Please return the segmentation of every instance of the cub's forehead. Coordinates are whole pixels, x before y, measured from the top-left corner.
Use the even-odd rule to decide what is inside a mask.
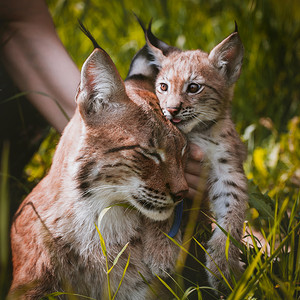
[[[210,64],[208,58],[208,54],[200,50],[190,50],[188,51],[171,53],[162,63],[162,67],[159,74],[159,77],[171,77],[178,76],[178,80],[191,76],[191,74],[195,73],[199,74],[199,72],[203,71],[208,68]]]
[[[176,64],[179,66],[182,66],[188,64],[186,63],[196,65],[204,63],[208,60],[208,54],[198,49],[196,50],[190,50],[179,52],[174,52],[172,53],[168,56],[166,58],[163,62],[163,67],[170,66]]]

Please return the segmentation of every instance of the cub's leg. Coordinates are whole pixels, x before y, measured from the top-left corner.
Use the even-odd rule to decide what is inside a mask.
[[[211,206],[217,222],[223,229],[231,234],[237,241],[241,240],[245,211],[247,203],[247,182],[240,159],[231,148],[230,151],[219,151],[212,163],[212,167],[209,180],[211,184],[209,190],[209,195]],[[240,260],[239,250],[231,242],[228,253],[228,259],[227,261],[225,251],[227,237],[218,226],[216,227],[211,238],[208,243],[207,267],[211,270],[219,277],[221,277],[216,265],[219,267],[227,279],[231,282],[230,277],[230,270],[238,277],[242,271]],[[218,289],[220,283],[217,278],[208,272],[210,285]],[[227,149],[226,145],[221,145],[221,149]]]

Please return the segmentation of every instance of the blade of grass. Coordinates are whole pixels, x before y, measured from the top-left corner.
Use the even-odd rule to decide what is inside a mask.
[[[96,299],[86,296],[78,294],[69,293],[61,292],[56,292],[52,293],[46,296],[50,299],[57,299],[52,297],[57,297],[62,295],[66,295],[71,296],[80,297],[85,299],[96,300]]]
[[[155,299],[159,296],[158,295],[155,290],[149,283],[145,277],[139,272],[138,273],[141,277],[143,280],[146,285],[147,283],[148,288],[149,288],[156,298]]]
[[[184,294],[184,291],[181,286],[170,274],[165,271],[164,273],[174,282],[176,288],[177,287],[179,289],[182,294]],[[181,274],[176,275],[179,276],[181,276]],[[182,278],[184,277],[179,277]]]
[[[195,287],[189,287],[185,292],[181,300],[189,299],[188,298],[188,296],[192,294],[193,292],[197,291],[198,299],[198,300],[202,300],[202,296],[199,286]]]
[[[126,243],[124,247],[122,249],[118,254],[114,260],[112,267],[108,270],[108,274],[110,272],[117,263],[119,259],[122,254],[126,249],[129,244],[129,243],[130,242]]]
[[[1,159],[1,169],[2,177],[1,175],[0,196],[0,239],[0,249],[1,277],[0,286],[2,291],[4,290],[6,282],[7,271],[8,267],[9,253],[8,247],[9,243],[9,202],[8,187],[9,157],[9,152],[10,146],[8,141],[4,141]]]
[[[107,252],[105,244],[105,242],[101,233],[97,225],[95,224],[96,229],[98,233],[101,245],[101,247],[103,254],[106,259],[107,256]]]
[[[106,264],[107,283],[108,291],[109,300],[111,300],[111,288],[110,284],[109,269],[108,261],[107,252],[105,244],[105,242],[101,233],[99,229],[95,223],[95,225],[96,229],[98,233],[100,240],[102,252],[105,258]]]
[[[207,251],[201,243],[194,238],[195,241],[202,249],[210,258],[214,263],[218,270],[221,275],[221,276],[230,290],[233,291],[233,289],[229,283],[225,276],[219,267],[215,262]],[[206,267],[207,270],[219,280],[221,279],[209,269]]]
[[[227,235],[227,237],[225,247],[225,254],[227,262],[229,261],[229,253],[230,239],[229,235]]]
[[[166,237],[167,237],[183,251],[188,255],[189,255],[198,263],[204,268],[208,271],[212,273],[212,275],[216,276],[216,278],[220,279],[219,280],[221,279],[204,265],[206,264],[204,264],[193,255],[186,249],[175,240],[166,234],[164,233]],[[199,243],[196,239],[194,240],[198,243]]]
[[[163,280],[160,276],[156,275],[157,277],[160,281],[172,294],[177,300],[181,300],[180,299],[170,286]]]
[[[98,219],[98,228],[100,228],[101,222],[104,216],[111,208],[111,206],[104,208],[100,213]]]
[[[130,259],[130,252],[129,254],[126,265],[125,266],[122,276],[117,289],[112,299],[113,300],[114,300],[120,288],[126,273],[127,269],[129,265]]]

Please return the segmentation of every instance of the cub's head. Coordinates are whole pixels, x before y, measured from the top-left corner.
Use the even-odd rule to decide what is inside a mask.
[[[152,56],[152,61],[148,61],[149,65],[149,69],[153,69],[153,65],[157,67],[158,72],[155,85],[156,93],[165,116],[175,124],[182,131],[186,133],[190,131],[197,125],[204,127],[208,127],[224,116],[228,111],[232,97],[233,86],[240,74],[243,56],[243,46],[236,28],[236,30],[208,53],[199,50],[187,51],[182,51],[176,48],[167,45],[156,38],[151,31],[151,25],[145,32],[148,50]],[[141,59],[131,65],[135,66]],[[135,71],[131,69],[131,74]]]
[[[97,207],[97,203],[105,202],[107,206],[118,203],[128,203],[148,217],[155,220],[163,220],[169,218],[176,204],[181,201],[188,188],[184,175],[184,167],[186,158],[187,146],[186,140],[176,127],[163,117],[162,112],[151,108],[149,104],[157,102],[156,96],[152,93],[135,84],[133,80],[124,84],[112,61],[106,52],[97,47],[83,65],[81,75],[81,81],[77,96],[78,114],[83,125],[80,150],[76,159],[76,174],[75,179],[80,196],[83,201],[93,201]]]

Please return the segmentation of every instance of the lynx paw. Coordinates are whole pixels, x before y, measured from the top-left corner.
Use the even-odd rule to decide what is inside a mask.
[[[165,277],[169,274],[173,273],[175,269],[176,260],[179,252],[179,247],[167,237],[163,233],[165,228],[161,225],[157,225],[151,224],[147,229],[142,238],[144,251],[143,255],[143,259],[144,263],[148,266],[153,274]],[[180,233],[174,238],[179,242]]]

